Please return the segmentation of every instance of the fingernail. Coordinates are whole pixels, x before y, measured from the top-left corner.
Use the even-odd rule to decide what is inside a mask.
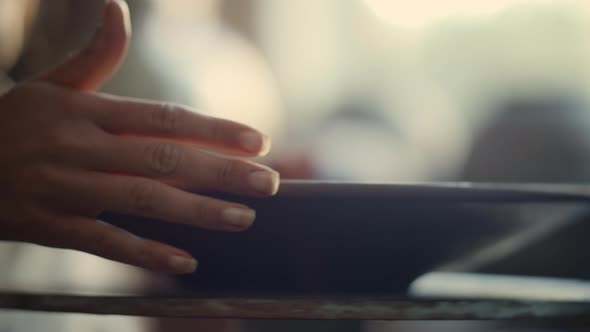
[[[265,155],[269,152],[270,148],[270,140],[268,136],[264,135],[254,132],[247,132],[241,134],[239,138],[240,143],[241,147],[250,152],[254,152],[260,155]]]
[[[254,221],[256,215],[254,210],[243,208],[230,207],[224,210],[222,214],[223,219],[226,223],[233,228],[237,228],[244,229],[250,227]]]
[[[193,273],[196,269],[198,264],[196,260],[192,258],[178,255],[174,255],[169,258],[169,265],[171,269],[178,273]]]
[[[270,152],[271,146],[271,142],[270,138],[266,135],[262,135],[262,142],[259,153],[260,156],[264,156],[268,154]]]
[[[272,171],[255,171],[250,174],[248,178],[249,183],[252,188],[257,191],[263,194],[274,195],[278,191],[279,183],[279,173]]]
[[[129,10],[128,6],[126,2],[122,0],[110,0],[107,2],[113,2],[117,4],[121,10],[121,12],[123,15],[123,19],[125,30],[125,32],[129,35],[131,32],[131,24]]]

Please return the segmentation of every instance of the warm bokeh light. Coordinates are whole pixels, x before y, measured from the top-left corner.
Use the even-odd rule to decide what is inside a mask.
[[[257,128],[276,139],[280,138],[282,107],[278,97],[278,91],[271,71],[259,51],[240,38],[228,36],[225,41],[203,59],[194,70],[192,77],[194,77],[194,92],[199,101],[199,105],[213,115],[242,122]]]
[[[282,108],[273,74],[260,51],[239,35],[222,24],[219,14],[220,2],[216,0],[198,1],[182,0],[155,1],[154,13],[147,28],[146,38],[153,65],[160,71],[162,76],[170,78],[169,89],[173,91],[183,91],[190,97],[189,104],[208,114],[243,122],[257,128],[273,137],[278,137]]]
[[[2,0],[0,3],[0,72],[8,69],[13,65],[22,49],[26,40],[27,29],[33,24],[33,19],[36,13],[38,5],[38,0],[24,0],[18,1]]]
[[[367,5],[377,16],[391,24],[409,30],[419,30],[445,19],[450,19],[458,17],[470,17],[491,15],[512,6],[521,5],[527,3],[540,3],[549,1],[529,0],[456,0],[434,1],[422,0],[414,1],[392,0],[363,0]],[[562,3],[568,1],[556,0]]]

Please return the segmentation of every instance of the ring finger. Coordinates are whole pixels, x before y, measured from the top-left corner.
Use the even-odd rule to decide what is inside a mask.
[[[102,211],[108,211],[161,220],[174,223],[187,224],[214,230],[233,231],[241,231],[250,227],[255,218],[255,211],[243,205],[190,193],[151,179],[122,175],[109,174],[98,172],[72,172],[62,182],[60,199],[69,207],[74,206],[78,209],[96,209]]]

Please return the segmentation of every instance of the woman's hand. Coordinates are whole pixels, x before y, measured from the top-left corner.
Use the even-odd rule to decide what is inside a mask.
[[[128,99],[92,93],[114,70],[125,54],[130,34],[128,13],[124,2],[106,1],[102,26],[87,49],[34,80],[20,84],[0,97],[0,151],[0,239],[31,242],[43,245],[80,250],[118,261],[158,271],[178,273],[187,273],[195,270],[197,263],[188,253],[161,243],[139,238],[113,226],[96,221],[95,217],[104,210],[154,218],[223,231],[243,231],[254,222],[255,212],[245,206],[190,193],[184,189],[200,191],[214,190],[250,195],[273,195],[278,189],[278,173],[264,166],[228,155],[254,156],[266,153],[269,146],[268,139],[257,131],[241,124],[197,114],[182,106]],[[203,149],[221,152],[226,155],[208,153]]]

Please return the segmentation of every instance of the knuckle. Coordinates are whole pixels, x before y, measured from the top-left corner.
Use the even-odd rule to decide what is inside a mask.
[[[83,115],[84,106],[81,95],[74,91],[66,89],[51,87],[53,88],[41,90],[44,95],[44,99],[51,103],[53,105],[50,109],[52,116],[58,119],[70,120],[76,118],[81,118]],[[38,88],[39,91],[41,88]]]
[[[223,138],[225,129],[224,124],[221,120],[215,118],[211,118],[208,122],[208,125],[206,126],[205,133],[206,139],[208,139],[212,141],[218,141],[222,139]]]
[[[130,196],[132,207],[135,210],[143,212],[153,212],[155,205],[155,198],[158,190],[156,182],[141,181],[137,181],[131,185],[129,194]]]
[[[100,256],[105,256],[109,255],[110,251],[112,250],[112,246],[110,242],[110,234],[107,232],[96,232],[92,237],[92,243],[93,251],[97,254],[102,255]]]
[[[194,220],[197,220],[202,226],[207,227],[211,227],[212,225],[210,207],[208,207],[205,202],[200,202],[196,204],[194,204],[193,211]]]
[[[48,152],[52,154],[56,154],[61,157],[73,157],[81,154],[87,149],[86,142],[87,138],[84,138],[85,134],[81,132],[76,127],[65,122],[56,124],[52,128],[48,130],[47,136],[45,141],[48,146]]]
[[[80,105],[80,97],[77,93],[69,91],[62,91],[59,95],[59,110],[65,115],[70,116],[74,116],[79,113],[81,108]]]
[[[42,237],[41,241],[37,241],[37,243],[53,247],[62,248],[83,249],[83,245],[87,242],[80,237],[79,226],[74,220],[63,220],[57,221],[54,219],[51,224],[45,227],[51,227],[48,229],[43,229],[45,234],[50,234],[50,236],[40,236]],[[55,227],[58,223],[59,227]]]
[[[29,170],[28,178],[37,184],[33,186],[27,186],[27,192],[37,194],[46,194],[50,195],[57,189],[63,187],[63,173],[59,171],[56,167],[48,163],[43,163],[36,165],[32,166]]]
[[[172,133],[176,131],[178,127],[179,118],[182,111],[178,106],[171,103],[161,103],[156,107],[152,110],[150,119],[154,127],[158,130],[164,133],[168,134]]]
[[[145,240],[142,240],[137,243],[135,243],[129,251],[133,253],[133,260],[137,262],[137,264],[144,266],[152,266],[154,263],[154,252],[150,249],[152,249],[149,242]]]
[[[217,170],[217,177],[216,175],[217,184],[224,187],[228,187],[234,185],[234,176],[238,167],[237,162],[230,160],[223,160]]]
[[[133,252],[133,256],[139,261],[141,262],[148,261],[151,256],[152,256],[148,246],[147,245],[146,241],[142,239],[143,240],[141,240],[137,242],[132,242],[129,246],[129,252]]]
[[[159,174],[166,175],[174,173],[177,169],[182,157],[182,150],[180,146],[172,143],[159,142],[148,145],[146,148],[147,161],[149,169]]]
[[[47,143],[54,148],[67,148],[74,144],[76,140],[72,137],[67,127],[63,124],[57,124],[48,130],[46,141]]]

